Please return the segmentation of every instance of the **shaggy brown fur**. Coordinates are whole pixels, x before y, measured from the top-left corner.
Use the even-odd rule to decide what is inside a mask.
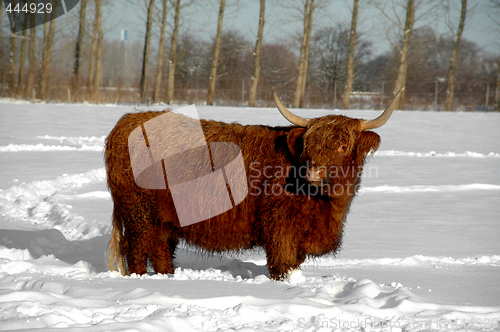
[[[207,142],[232,142],[240,147],[246,169],[248,184],[248,195],[239,205],[224,213],[201,222],[184,227],[180,226],[169,187],[165,190],[151,190],[138,187],[134,181],[128,147],[128,137],[133,130],[145,122],[166,112],[142,112],[124,115],[118,122],[106,140],[105,157],[108,184],[114,204],[112,237],[110,243],[110,268],[126,273],[145,274],[148,258],[157,273],[174,273],[174,253],[179,240],[183,239],[189,244],[211,252],[223,252],[261,247],[265,250],[270,276],[277,280],[285,278],[309,256],[319,256],[338,251],[341,245],[343,226],[352,200],[360,183],[361,171],[367,155],[378,148],[380,138],[375,132],[360,131],[360,120],[331,115],[311,120],[306,128],[296,127],[246,126],[206,120],[200,120]],[[310,184],[306,179],[306,171],[312,166],[321,166],[328,170],[321,181]],[[175,145],[175,133],[168,136],[168,141]],[[177,115],[183,121],[197,121]]]

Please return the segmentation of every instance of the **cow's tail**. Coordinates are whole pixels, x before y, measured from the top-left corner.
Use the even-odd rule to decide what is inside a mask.
[[[110,241],[108,245],[108,267],[109,271],[117,271],[124,275],[128,275],[129,273],[125,258],[123,254],[123,243],[124,239],[123,234],[123,225],[113,214],[113,227]]]

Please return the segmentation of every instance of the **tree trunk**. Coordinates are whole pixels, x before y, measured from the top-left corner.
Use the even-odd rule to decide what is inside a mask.
[[[30,29],[29,52],[29,66],[26,83],[25,94],[26,97],[32,97],[32,92],[34,84],[35,78],[35,74],[37,63],[35,53],[36,44],[35,46],[36,36],[36,27],[34,26]]]
[[[9,89],[9,95],[13,97],[15,93],[15,83],[16,61],[16,56],[17,40],[16,35],[12,33],[10,40],[9,67],[7,81],[7,85]]]
[[[313,12],[315,8],[314,4],[314,0],[311,0],[310,8],[309,12],[308,25],[307,37],[306,50],[304,64],[304,74],[302,82],[301,92],[301,103],[300,107],[303,107],[303,102],[305,93],[306,85],[308,70],[309,55],[310,43],[312,28],[313,16]]]
[[[306,0],[304,7],[304,28],[301,46],[299,62],[299,70],[297,79],[297,83],[294,102],[294,108],[303,107],[303,102],[305,90],[306,81],[307,77],[308,57],[310,41],[310,36],[312,28],[312,15],[314,8],[314,0]]]
[[[168,0],[163,0],[162,15],[161,29],[160,36],[159,48],[158,57],[158,64],[156,77],[155,88],[153,98],[153,103],[158,103],[160,99],[160,92],[162,76],[163,66],[163,55],[165,31],[167,11],[167,6]]]
[[[92,97],[92,90],[94,82],[95,68],[96,49],[97,47],[97,15],[94,19],[91,47],[90,55],[89,72],[87,86],[87,97],[88,99]]]
[[[96,73],[94,78],[93,91],[93,97],[94,101],[99,102],[100,100],[100,90],[102,75],[102,50],[103,38],[102,23],[102,19],[101,0],[95,0],[96,8],[96,22],[97,36],[96,59]]]
[[[394,94],[395,94],[406,85],[407,70],[408,60],[408,56],[410,40],[414,24],[415,18],[415,0],[408,0],[407,7],[406,19],[405,28],[403,32],[404,35],[403,40],[402,47],[400,51],[400,58],[399,65],[396,82],[395,83]],[[405,92],[403,92],[400,98],[399,103],[399,108],[404,110],[405,102]]]
[[[49,22],[44,23],[44,35],[43,44],[42,59],[40,75],[40,98],[43,100],[47,100],[49,96],[48,95],[49,79],[50,75],[49,75],[52,52],[53,39],[55,28],[55,19],[53,19]],[[54,9],[51,14],[55,16],[56,11]]]
[[[75,48],[74,64],[72,76],[72,84],[73,96],[77,96],[79,85],[80,56],[83,46],[85,32],[86,10],[87,0],[82,0],[81,2],[79,23],[79,27],[76,45]]]
[[[20,64],[18,80],[17,91],[18,96],[23,97],[24,88],[25,76],[25,64],[26,52],[27,40],[26,36],[27,34],[27,30],[23,30],[22,35],[23,37],[21,43],[21,47]]]
[[[167,81],[167,103],[171,103],[174,99],[175,79],[175,73],[177,61],[177,43],[179,26],[180,12],[180,4],[181,0],[176,0],[175,11],[174,26],[173,33],[171,39],[171,44],[169,60],[169,67]]]
[[[253,107],[255,106],[255,102],[256,98],[258,83],[259,83],[261,66],[260,62],[261,54],[261,48],[264,28],[265,20],[265,0],[260,0],[260,6],[259,25],[257,38],[254,51],[254,68],[249,95],[248,102],[248,106]]]
[[[0,62],[3,61],[3,51],[2,34],[3,34],[1,31],[2,24],[3,10],[4,5],[3,4],[3,0],[0,0]],[[3,74],[2,75],[3,77]]]
[[[354,57],[356,38],[357,15],[358,13],[358,4],[359,0],[354,0],[352,17],[350,34],[349,49],[347,67],[347,71],[346,84],[344,90],[342,102],[342,109],[349,109],[350,105],[350,96],[352,89],[353,84],[354,62]]]
[[[304,67],[303,62],[304,62],[305,54],[306,35],[307,27],[307,23],[308,15],[310,0],[306,0],[304,10],[304,21],[303,25],[304,25],[299,60],[298,74],[297,79],[297,83],[295,95],[294,102],[293,106],[296,108],[300,107],[302,102],[300,92],[301,91]]]
[[[148,10],[146,30],[145,40],[143,54],[143,59],[141,76],[139,89],[140,99],[141,102],[147,102],[147,76],[149,60],[149,47],[151,38],[152,16],[154,8],[154,0],[150,0]]]
[[[460,20],[457,33],[455,37],[452,53],[450,60],[449,70],[448,77],[448,83],[447,96],[445,108],[446,111],[451,111],[453,103],[454,95],[454,83],[456,72],[455,73],[459,46],[461,38],[462,33],[464,28],[467,8],[467,0],[462,0],[462,4]]]
[[[220,0],[220,9],[219,13],[218,20],[217,32],[215,42],[215,47],[212,64],[209,85],[207,95],[207,105],[213,105],[215,90],[215,86],[217,78],[217,71],[219,56],[221,40],[222,29],[223,17],[225,5],[225,0]]]
[[[497,112],[500,112],[500,56],[498,60],[497,76],[496,89],[495,93],[496,109]]]

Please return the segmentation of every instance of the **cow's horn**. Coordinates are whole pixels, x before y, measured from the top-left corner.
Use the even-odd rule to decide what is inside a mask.
[[[392,114],[393,110],[397,107],[400,97],[405,89],[405,87],[403,87],[396,95],[390,103],[388,107],[386,109],[380,116],[375,119],[371,120],[365,120],[361,122],[361,131],[372,129],[380,127],[386,123]]]
[[[290,122],[295,125],[302,127],[306,127],[308,123],[311,120],[304,118],[300,117],[292,113],[286,108],[284,107],[279,98],[275,90],[274,86],[272,86],[275,102],[280,113]]]

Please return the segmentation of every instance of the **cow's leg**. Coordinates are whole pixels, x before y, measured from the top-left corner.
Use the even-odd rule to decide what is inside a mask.
[[[154,229],[153,224],[156,217],[155,208],[154,204],[151,204],[152,200],[145,192],[142,196],[135,192],[133,195],[127,196],[122,200],[122,204],[119,206],[117,215],[120,217],[124,228],[124,251],[129,273],[133,273],[141,275],[146,273],[148,249],[152,247],[154,240],[152,229]],[[128,203],[133,201],[133,204]]]
[[[126,259],[128,270],[130,274],[134,273],[139,275],[146,274],[147,258],[145,249],[143,245],[141,244],[139,239],[129,239],[125,235],[126,246],[125,250],[126,254]]]
[[[271,278],[275,280],[284,280],[288,278],[290,273],[295,269],[299,267],[301,263],[303,263],[306,257],[305,253],[300,253],[296,248],[288,247],[282,242],[277,241],[274,242],[272,247],[266,247],[267,264]]]
[[[175,269],[174,263],[175,253],[176,248],[178,243],[177,237],[171,231],[161,230],[161,234],[157,234],[157,241],[155,241],[154,248],[151,248],[151,253],[149,256],[151,262],[156,273],[163,273],[161,274],[169,273],[173,274]]]

